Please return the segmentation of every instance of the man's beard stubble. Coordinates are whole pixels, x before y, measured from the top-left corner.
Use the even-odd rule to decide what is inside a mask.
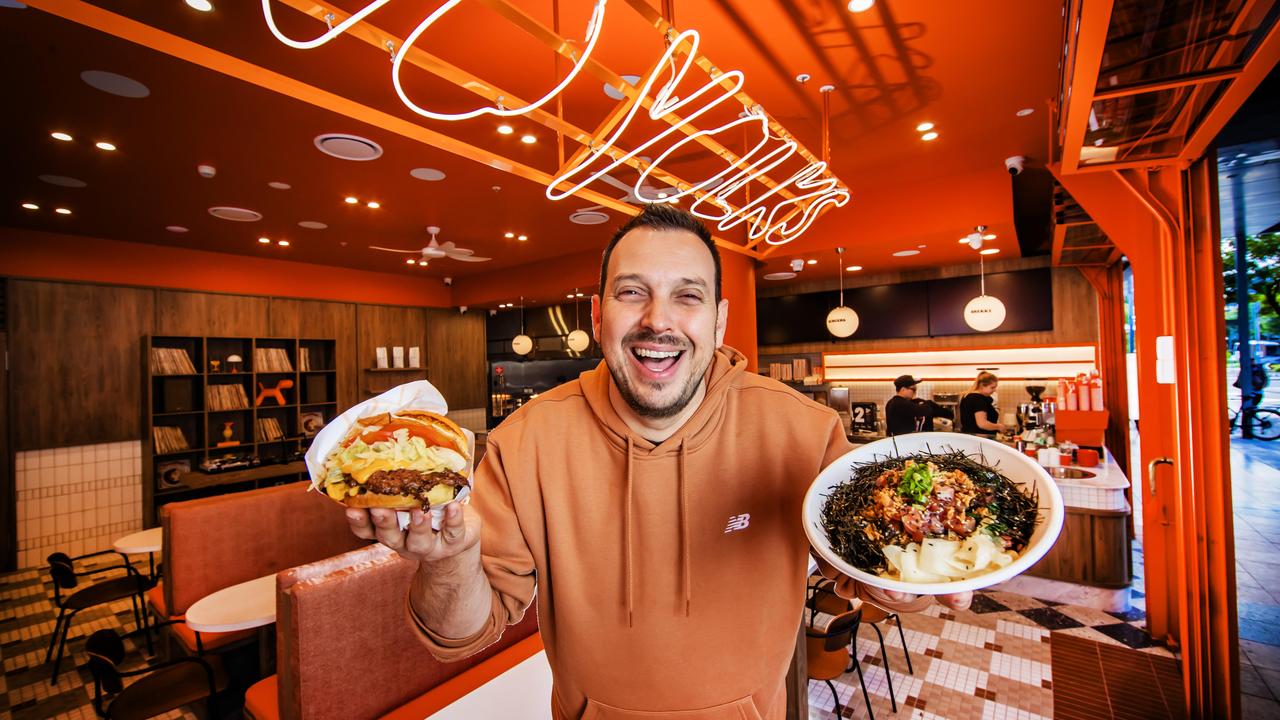
[[[713,358],[708,358],[702,368],[695,368],[686,381],[684,387],[675,400],[664,406],[653,406],[645,403],[635,391],[622,368],[614,368],[609,362],[606,354],[606,364],[622,397],[631,409],[641,417],[656,419],[670,418],[682,412],[694,398]],[[668,345],[683,352],[688,358],[682,356],[679,360],[692,359],[692,349],[673,339],[646,331],[638,331],[628,334],[622,341],[623,364],[629,361],[624,354],[631,352],[627,348],[632,342],[644,342],[662,345]]]

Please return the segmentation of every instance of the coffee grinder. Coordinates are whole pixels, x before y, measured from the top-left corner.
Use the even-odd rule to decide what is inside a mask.
[[[1047,387],[1043,385],[1027,385],[1025,389],[1031,397],[1030,402],[1022,403],[1018,406],[1018,418],[1020,432],[1043,429],[1051,430],[1054,424],[1055,403],[1044,401],[1040,398]]]

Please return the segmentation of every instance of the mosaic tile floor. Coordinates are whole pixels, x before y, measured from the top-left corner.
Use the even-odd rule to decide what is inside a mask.
[[[922,613],[901,616],[915,674],[908,675],[899,636],[888,622],[881,624],[899,715],[893,714],[881,651],[874,632],[864,627],[859,631],[857,649],[876,718],[900,717],[999,720],[1036,720],[1053,717],[1050,634],[1056,632],[1165,657],[1173,657],[1164,647],[1153,644],[1142,628],[1145,617],[1137,597],[1134,608],[1124,613],[1108,613],[1090,608],[1045,601],[1011,593],[981,592],[967,611],[952,611],[936,605]],[[867,717],[856,673],[847,673],[835,682],[845,717]],[[809,684],[810,720],[836,720],[830,691],[824,683],[814,681]]]

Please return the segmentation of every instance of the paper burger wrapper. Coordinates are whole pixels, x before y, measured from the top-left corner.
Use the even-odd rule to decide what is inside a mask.
[[[419,380],[398,386],[350,408],[328,423],[316,436],[304,457],[311,479],[311,490],[322,490],[325,458],[334,450],[356,424],[359,418],[407,409],[416,409],[446,415],[449,409],[443,395],[429,381]],[[457,497],[449,503],[430,507],[429,512],[433,530],[439,530],[447,504],[458,502],[467,502],[471,491],[470,485],[459,490]],[[462,428],[467,438],[471,465],[468,469],[467,478],[471,482],[474,465],[475,436],[472,431]],[[410,521],[410,512],[398,510],[397,515],[401,529],[407,528]]]

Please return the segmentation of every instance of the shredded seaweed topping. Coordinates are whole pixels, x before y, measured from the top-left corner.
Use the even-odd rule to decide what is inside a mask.
[[[851,465],[849,479],[832,488],[822,510],[822,525],[836,553],[852,566],[876,574],[887,567],[882,548],[887,545],[905,544],[902,530],[880,512],[873,501],[880,477],[896,470],[901,476],[896,484],[897,492],[915,504],[924,504],[933,488],[933,473],[963,472],[981,491],[966,508],[967,515],[981,521],[984,530],[1016,552],[1022,552],[1033,533],[1038,517],[1038,496],[1034,489],[1020,487],[980,456],[973,456],[959,450],[946,448],[941,451],[932,450],[896,457],[887,456]]]

